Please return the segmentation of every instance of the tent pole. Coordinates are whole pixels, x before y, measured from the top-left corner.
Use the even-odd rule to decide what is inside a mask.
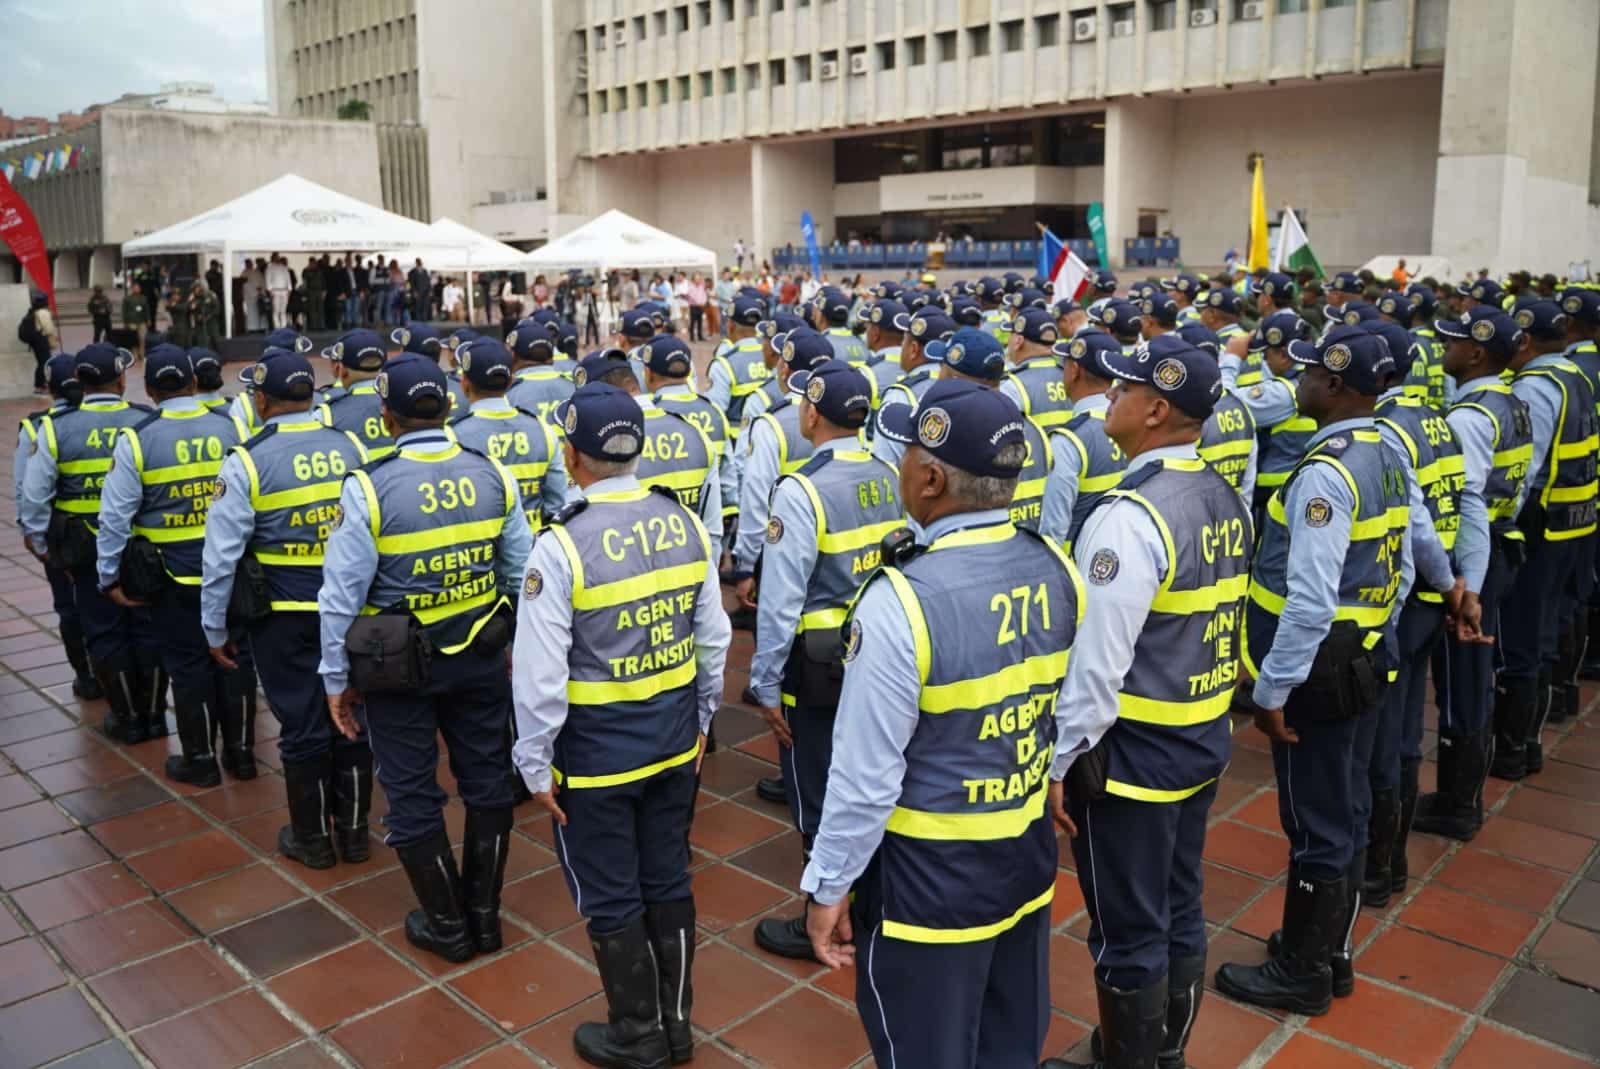
[[[234,336],[234,330],[233,309],[231,297],[232,293],[232,274],[231,247],[225,242],[222,248],[222,256],[224,277],[223,315],[225,328],[224,337],[230,339]]]
[[[468,324],[471,325],[475,324],[475,307],[473,277],[473,272],[469,267],[465,274],[466,284],[466,292],[468,316]]]

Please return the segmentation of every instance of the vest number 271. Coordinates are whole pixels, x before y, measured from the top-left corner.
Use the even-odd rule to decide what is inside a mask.
[[[991,599],[990,610],[1001,614],[997,638],[997,645],[1005,645],[1029,633],[1029,619],[1036,608],[1042,627],[1047,630],[1051,627],[1047,588],[1043,582],[1032,588],[1021,586],[1013,588],[1009,593],[998,593]]]

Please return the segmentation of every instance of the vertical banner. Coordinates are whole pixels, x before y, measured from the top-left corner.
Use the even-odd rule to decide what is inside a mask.
[[[1091,202],[1087,211],[1087,224],[1099,258],[1099,267],[1103,270],[1109,270],[1111,263],[1107,244],[1102,202]]]
[[[822,273],[821,269],[820,252],[813,218],[808,211],[803,211],[801,217],[801,228],[809,259],[812,278],[820,281]]]
[[[5,177],[0,177],[0,240],[6,244],[37,286],[48,298],[51,310],[55,313],[55,300],[47,250],[36,220],[27,203]]]
[[[1251,271],[1267,268],[1270,260],[1268,225],[1264,192],[1263,156],[1257,153],[1252,155],[1252,174],[1249,242],[1247,252],[1247,269]]]

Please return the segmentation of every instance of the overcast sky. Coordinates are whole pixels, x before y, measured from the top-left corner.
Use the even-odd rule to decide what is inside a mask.
[[[7,59],[0,67],[0,109],[10,116],[42,115],[53,119],[61,111],[78,111],[93,103],[110,101],[126,92],[155,92],[164,81],[209,81],[228,102],[267,100],[262,0],[169,0],[147,4],[118,0],[0,0],[0,24],[6,28]]]

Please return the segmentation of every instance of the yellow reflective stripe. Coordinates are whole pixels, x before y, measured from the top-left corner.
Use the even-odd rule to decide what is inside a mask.
[[[644,600],[671,591],[690,588],[705,582],[708,564],[700,561],[650,571],[642,575],[599,585],[573,593],[573,607],[578,610],[595,610]]]
[[[1047,792],[1042,784],[1016,808],[990,812],[962,812],[946,813],[915,810],[897,806],[891,813],[886,826],[888,832],[916,839],[943,841],[991,841],[1011,839],[1021,836],[1033,822],[1043,816]]]
[[[1381,627],[1388,619],[1391,613],[1392,605],[1369,605],[1353,606],[1341,605],[1335,608],[1333,620],[1349,620],[1366,629]],[[1257,583],[1252,582],[1249,588],[1250,599],[1273,616],[1281,616],[1287,598],[1271,591]]]
[[[574,704],[597,705],[648,700],[666,691],[693,684],[698,666],[693,658],[676,667],[629,681],[569,681],[567,687],[568,701]]]
[[[368,505],[369,519],[369,529],[374,539],[378,539],[381,523],[379,501],[369,475],[364,471],[358,470],[350,473],[356,480]]]
[[[1188,590],[1160,590],[1153,598],[1150,607],[1151,611],[1176,615],[1187,615],[1213,612],[1225,603],[1236,601],[1246,595],[1249,583],[1249,574],[1243,573],[1207,586]]]
[[[180,465],[141,470],[141,484],[148,485],[176,482],[189,479],[215,478],[219,474],[222,464],[221,460],[194,464]]]
[[[1109,778],[1105,787],[1108,794],[1140,801],[1156,803],[1171,803],[1185,800],[1216,781],[1212,779],[1193,787],[1175,790],[1167,790],[1140,786]]]
[[[665,487],[675,491],[699,489],[705,482],[710,468],[694,468],[661,474],[645,476],[644,478],[648,485]]]
[[[1409,521],[1409,508],[1405,506],[1393,506],[1378,516],[1352,522],[1350,533],[1351,541],[1366,541],[1384,537],[1388,534],[1404,528]]]
[[[1517,463],[1526,463],[1531,461],[1533,451],[1531,442],[1506,450],[1496,451],[1492,456],[1492,464],[1497,467],[1508,466]]]
[[[1014,927],[1025,917],[1041,908],[1047,907],[1053,899],[1055,887],[1053,882],[1046,890],[1020,907],[1008,917],[990,924],[960,929],[938,929],[885,919],[881,923],[881,932],[888,937],[914,942],[944,944],[977,942],[990,939]]]
[[[259,511],[284,508],[291,508],[325,501],[338,500],[341,495],[342,483],[338,481],[327,481],[262,495],[252,495],[252,504]]]
[[[928,552],[963,546],[993,544],[1003,542],[1017,536],[1017,529],[1008,522],[1003,524],[996,524],[962,529],[940,537],[930,546]]]
[[[131,529],[133,535],[143,537],[153,543],[163,544],[203,540],[205,533],[204,524],[186,528],[150,528],[134,525]]]
[[[646,499],[649,495],[649,490],[643,487],[637,489],[606,492],[600,492],[584,495],[590,503],[621,503],[634,502]]]
[[[1264,487],[1270,487],[1275,488],[1283,485],[1287,480],[1293,469],[1276,472],[1268,472],[1262,471],[1257,474],[1257,485]]]
[[[1546,530],[1543,536],[1545,541],[1565,541],[1583,537],[1594,532],[1597,527],[1596,523],[1592,523],[1575,529],[1557,531]]]
[[[1018,481],[1013,496],[1013,502],[1035,499],[1041,497],[1049,477]]]
[[[1171,727],[1184,727],[1207,723],[1226,713],[1232,698],[1233,689],[1229,688],[1212,697],[1191,701],[1161,701],[1123,692],[1118,697],[1118,716],[1123,719]]]
[[[781,704],[786,707],[797,707],[797,698],[793,695],[780,692],[780,696]]]
[[[29,420],[22,420],[21,425],[23,432],[27,437],[30,443],[37,443],[38,437],[38,430]]]
[[[400,451],[400,458],[422,463],[442,463],[459,455],[461,451],[460,446],[454,442],[445,450],[434,452],[428,452],[405,449]],[[394,452],[392,445],[388,451]]]
[[[320,567],[325,553],[325,545],[321,543],[309,543],[310,552],[302,553],[268,550],[253,550],[253,554],[260,563],[278,566],[307,566]]]
[[[1268,431],[1269,436],[1284,432],[1314,432],[1317,428],[1316,421],[1308,417],[1297,416],[1289,418],[1271,426]]]
[[[504,524],[504,517],[496,517],[491,519],[444,525],[424,531],[376,536],[377,549],[380,553],[395,554],[421,552],[465,542],[492,539],[498,536]]]
[[[482,594],[470,598],[435,606],[409,610],[422,624],[428,625],[492,603],[500,597],[496,590],[490,590]],[[372,606],[363,606],[362,615],[375,615],[382,610]],[[446,648],[442,648],[438,652],[449,653],[458,652],[461,646]]]
[[[1581,441],[1568,443],[1558,443],[1555,449],[1556,460],[1580,459],[1597,452],[1597,439],[1592,436]]]
[[[905,525],[899,521],[885,521],[866,525],[853,530],[836,533],[826,533],[818,536],[818,550],[824,553],[846,553],[878,544],[885,536]]]
[[[54,427],[54,422],[52,416],[46,415],[41,421],[40,428],[45,437],[47,450],[52,457],[58,457],[58,447]]]
[[[1579,486],[1563,487],[1553,487],[1546,491],[1543,496],[1546,503],[1568,503],[1585,501],[1595,497],[1600,485],[1596,480]]]
[[[922,712],[939,714],[960,710],[978,710],[1024,694],[1037,686],[1052,686],[1058,688],[1067,668],[1068,650],[1031,656],[988,675],[934,685],[924,685],[917,703]]]
[[[276,611],[313,612],[318,611],[320,606],[315,602],[283,601],[269,601],[270,608]]]
[[[70,513],[96,515],[99,511],[99,497],[87,499],[58,499],[52,503],[54,510]]]
[[[1201,457],[1207,460],[1213,460],[1239,456],[1247,456],[1256,445],[1252,437],[1227,441],[1208,446],[1197,447]]]
[[[1103,492],[1115,489],[1121,482],[1124,472],[1120,470],[1104,475],[1091,477],[1080,474],[1078,481],[1079,490],[1090,493]]]
[[[63,475],[88,474],[107,472],[111,469],[114,461],[110,458],[98,458],[73,461],[66,461],[59,464],[58,473]]]
[[[548,461],[519,464],[502,464],[514,477],[531,479],[542,478],[550,466]]]
[[[798,631],[837,628],[842,626],[848,614],[848,608],[843,606],[832,608],[824,609],[802,614]]]
[[[919,681],[925,685],[931,666],[931,639],[921,605],[905,576],[897,568],[885,568],[884,574],[894,590],[906,615],[911,628]]]
[[[567,559],[572,575],[572,593],[575,600],[585,591],[584,573],[582,558],[569,533],[563,525],[555,524],[548,529],[557,540]]]
[[[184,576],[176,575],[168,571],[167,576],[174,582],[184,586],[200,586],[202,583],[202,577],[198,576]]]
[[[699,755],[699,741],[697,737],[695,745],[685,752],[639,768],[622,772],[595,776],[564,776],[558,769],[552,768],[553,778],[558,785],[571,789],[596,788],[615,786],[644,779],[666,770],[684,765],[694,760]]]

